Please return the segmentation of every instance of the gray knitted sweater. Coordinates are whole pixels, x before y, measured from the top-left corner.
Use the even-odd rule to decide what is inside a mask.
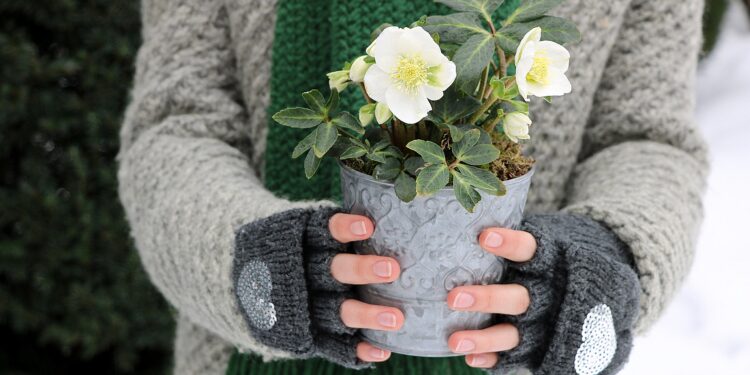
[[[289,357],[291,353],[261,343],[250,335],[233,292],[232,272],[235,232],[243,225],[289,209],[333,205],[327,202],[292,202],[273,195],[263,187],[261,176],[269,89],[270,57],[275,21],[275,0],[143,0],[143,45],[139,53],[132,99],[122,128],[119,161],[119,191],[143,264],[154,283],[179,313],[176,346],[176,372],[183,374],[222,373],[233,347],[262,354],[267,359]],[[531,152],[539,162],[526,211],[533,212],[561,211],[583,215],[607,225],[631,250],[642,290],[638,326],[640,332],[648,328],[665,308],[690,267],[701,211],[700,199],[707,170],[705,147],[692,122],[695,66],[700,43],[701,0],[569,0],[556,12],[575,21],[583,35],[583,42],[570,48],[572,59],[569,74],[574,90],[551,106],[539,101],[533,103],[534,123]]]

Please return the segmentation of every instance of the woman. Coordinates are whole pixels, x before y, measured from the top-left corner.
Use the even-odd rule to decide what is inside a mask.
[[[121,134],[120,193],[142,260],[154,283],[178,311],[175,372],[180,374],[344,372],[389,360],[391,352],[357,340],[357,328],[396,330],[403,324],[403,314],[395,308],[369,305],[351,298],[350,285],[393,281],[399,277],[399,264],[390,258],[348,254],[340,244],[367,239],[377,224],[364,217],[338,212],[325,198],[337,196],[336,168],[327,167],[310,183],[288,158],[298,135],[269,122],[266,114],[298,102],[299,92],[324,83],[324,74],[367,47],[370,31],[383,22],[406,25],[422,15],[446,11],[427,0],[348,1],[238,0],[143,0],[143,46],[139,54],[133,96]],[[445,302],[453,309],[486,311],[498,314],[498,324],[484,330],[453,333],[448,345],[467,362],[397,357],[369,372],[392,373],[395,365],[412,372],[468,372],[471,366],[499,373],[522,367],[543,374],[605,374],[618,372],[626,360],[634,333],[644,332],[659,316],[688,270],[701,213],[700,199],[707,170],[705,147],[692,122],[693,80],[700,39],[701,1],[568,0],[555,12],[576,22],[584,41],[571,47],[572,62],[568,75],[575,91],[550,106],[535,102],[532,152],[538,161],[525,221],[519,231],[488,227],[478,239],[484,249],[511,262],[512,270],[501,285],[456,287]],[[499,11],[501,17],[517,7],[519,0],[507,0]]]

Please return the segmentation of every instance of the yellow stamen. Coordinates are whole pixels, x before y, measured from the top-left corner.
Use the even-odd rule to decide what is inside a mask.
[[[399,61],[394,72],[391,76],[400,86],[408,91],[414,90],[428,81],[428,68],[420,56],[414,56],[412,57],[402,57]]]
[[[545,85],[549,84],[549,71],[550,59],[544,54],[539,52],[534,56],[531,69],[527,75],[527,80],[541,85]]]

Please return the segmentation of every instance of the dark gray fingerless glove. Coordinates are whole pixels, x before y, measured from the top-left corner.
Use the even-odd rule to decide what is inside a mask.
[[[586,375],[613,374],[619,371],[626,361],[632,346],[632,331],[639,307],[640,287],[627,246],[603,225],[586,217],[566,214],[528,216],[520,229],[531,233],[537,240],[537,251],[533,259],[525,263],[509,263],[507,277],[503,282],[523,284],[529,291],[532,302],[527,312],[519,316],[500,316],[499,320],[517,325],[520,335],[520,346],[501,354],[498,366],[492,373],[503,374],[512,369],[527,368],[537,375]]]
[[[289,352],[303,358],[320,357],[351,368],[358,368],[368,366],[357,359],[355,330],[344,326],[339,314],[341,302],[351,294],[350,288],[334,280],[330,272],[330,262],[335,255],[346,250],[345,246],[334,240],[328,230],[328,219],[339,210],[331,208],[297,209],[282,212],[242,226],[236,235],[233,271],[236,299],[253,337],[264,345]]]

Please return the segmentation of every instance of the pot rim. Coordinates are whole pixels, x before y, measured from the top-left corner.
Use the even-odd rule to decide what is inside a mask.
[[[377,180],[371,176],[355,170],[349,167],[339,160],[338,163],[342,172],[353,176],[359,179],[366,180],[370,183],[375,184],[393,187],[394,183],[390,181],[385,181]],[[509,180],[502,181],[506,188],[527,183],[528,181],[533,175],[535,171],[535,167],[532,167],[526,174]],[[453,185],[442,188],[439,192],[446,191],[454,191]]]

